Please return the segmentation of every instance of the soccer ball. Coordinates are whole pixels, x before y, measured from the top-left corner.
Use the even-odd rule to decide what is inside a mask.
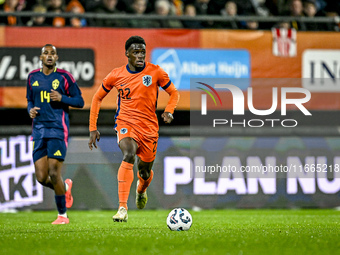
[[[184,231],[189,230],[192,224],[192,217],[190,213],[185,209],[181,208],[175,208],[168,214],[167,221],[167,225],[170,230],[175,231]]]

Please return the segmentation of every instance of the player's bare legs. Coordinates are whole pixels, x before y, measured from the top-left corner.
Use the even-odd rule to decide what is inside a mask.
[[[66,211],[66,207],[65,192],[66,192],[64,183],[62,179],[61,173],[63,162],[57,159],[49,158],[46,155],[35,162],[35,171],[38,182],[45,186],[50,188],[55,191],[55,198],[58,211],[58,219],[51,224],[65,224],[69,223],[69,219],[67,217]]]
[[[69,222],[66,211],[67,211],[66,206],[66,198],[65,194],[66,192],[63,180],[62,179],[61,173],[63,162],[53,158],[49,158],[48,160],[49,170],[49,175],[54,188],[55,194],[55,198],[58,211],[58,219],[51,224],[68,224]]]
[[[154,161],[150,162],[145,162],[138,158],[138,170],[140,177],[144,179],[145,180],[149,179],[152,168]]]
[[[119,142],[119,146],[123,154],[123,161],[128,162],[126,163],[134,164],[135,160],[136,152],[138,148],[138,146],[135,140],[134,140],[130,137],[125,137]]]
[[[59,159],[50,158],[48,159],[49,169],[49,173],[50,179],[55,191],[55,195],[59,196],[60,195],[65,195],[66,205],[67,208],[70,208],[73,204],[73,198],[71,193],[72,185],[72,180],[70,179],[66,179],[64,183],[61,174],[61,172],[63,164],[63,161],[57,160]]]
[[[57,195],[64,195],[65,193],[65,188],[64,183],[62,179],[61,173],[63,162],[58,160],[58,159],[49,158],[48,160],[49,170],[49,174],[51,181],[52,184],[54,188],[56,196]]]
[[[35,171],[36,177],[39,183],[46,187],[50,188],[54,190],[56,195],[61,195],[65,194],[65,188],[61,175],[62,162],[56,159],[51,158],[47,158],[47,156],[44,156],[38,160],[34,163],[35,167]]]
[[[34,163],[35,167],[35,172],[37,180],[40,184],[44,186],[49,188],[54,189],[51,179],[48,173],[48,163],[47,156],[45,156],[39,159]]]

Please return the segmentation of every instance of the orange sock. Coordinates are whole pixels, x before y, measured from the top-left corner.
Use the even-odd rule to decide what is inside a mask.
[[[137,175],[139,179],[139,184],[137,188],[137,192],[140,193],[140,194],[145,192],[147,188],[150,184],[153,178],[153,170],[151,170],[150,175],[150,177],[146,180],[145,180],[141,177],[140,176],[138,171],[137,174]]]
[[[128,163],[124,161],[123,161],[120,166],[117,177],[118,181],[118,189],[119,203],[119,207],[125,207],[127,210],[127,203],[130,191],[130,188],[134,178],[133,168],[133,164]]]

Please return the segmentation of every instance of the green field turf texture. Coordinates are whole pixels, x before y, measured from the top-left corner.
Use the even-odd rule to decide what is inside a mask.
[[[254,254],[285,254],[294,255],[309,254],[313,255],[318,254],[340,254],[340,212],[335,210],[205,210],[197,212],[190,211],[193,217],[193,225],[189,231],[175,232],[168,229],[166,223],[166,218],[170,210],[155,210],[129,211],[129,221],[125,223],[114,223],[112,219],[113,211],[75,211],[69,210],[70,225],[50,225],[56,217],[56,212],[52,211],[44,212],[33,212],[5,213],[0,214],[0,254],[106,254],[128,255],[151,254],[235,254],[239,255]]]

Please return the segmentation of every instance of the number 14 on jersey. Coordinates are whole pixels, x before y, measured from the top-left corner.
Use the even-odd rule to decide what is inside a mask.
[[[46,91],[42,91],[40,92],[41,100],[42,104],[43,103],[45,99],[47,102],[48,103],[50,103],[50,93]]]

